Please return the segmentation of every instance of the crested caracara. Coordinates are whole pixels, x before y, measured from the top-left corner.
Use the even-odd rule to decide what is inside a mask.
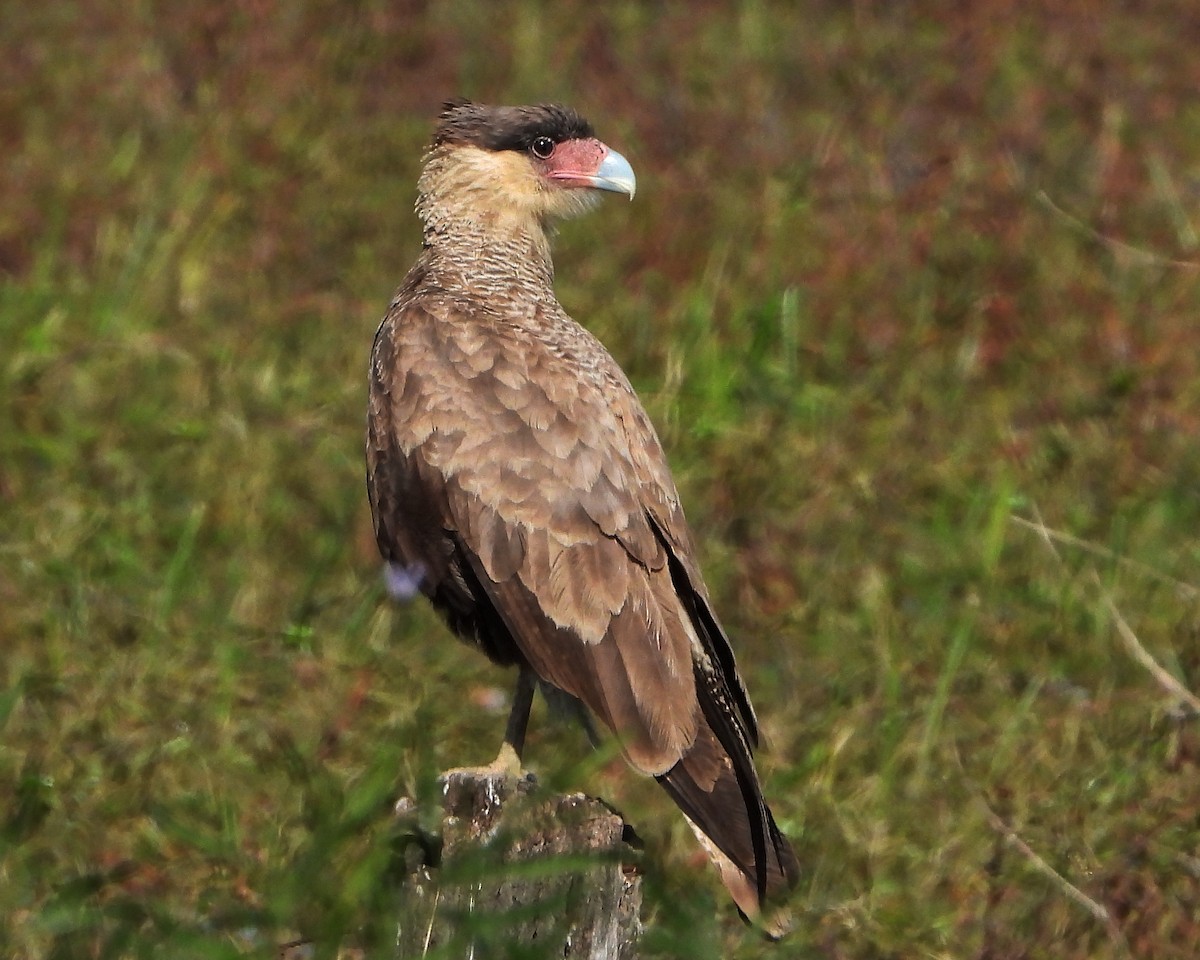
[[[710,602],[671,473],[656,433],[625,375],[598,340],[563,311],[554,294],[550,241],[555,221],[586,211],[604,190],[633,196],[636,178],[628,162],[594,136],[591,126],[574,111],[559,106],[493,107],[455,100],[442,113],[419,180],[417,210],[424,227],[424,246],[377,331],[371,358],[366,451],[368,488],[378,546],[391,571],[423,591],[457,634],[499,664],[518,666],[518,685],[505,739],[508,761],[518,763],[535,680],[577,698],[612,731],[631,766],[656,778],[682,810],[742,913],[769,925],[761,908],[796,883],[797,859],[765,803],[751,754],[758,743],[756,718],[729,644]]]

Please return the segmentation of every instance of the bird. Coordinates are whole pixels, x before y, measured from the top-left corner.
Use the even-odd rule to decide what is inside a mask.
[[[376,540],[392,582],[428,598],[455,634],[499,665],[518,667],[516,689],[496,770],[519,771],[534,688],[565,694],[608,728],[630,766],[657,780],[684,815],[742,916],[772,937],[781,933],[775,907],[799,881],[798,860],[765,801],[753,758],[759,725],[727,635],[718,621],[662,445],[627,376],[597,338],[567,314],[555,296],[551,243],[558,222],[590,210],[605,192],[635,196],[636,175],[626,158],[597,138],[589,121],[564,105],[492,106],[458,98],[444,103],[419,176],[416,211],[423,226],[423,246],[377,329],[370,357],[365,471]]]

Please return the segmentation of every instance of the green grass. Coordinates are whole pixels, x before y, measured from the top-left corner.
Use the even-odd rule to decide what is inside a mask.
[[[84,1],[7,7],[0,26],[0,506],[0,956],[258,956],[299,935],[317,939],[319,956],[387,956],[399,844],[388,803],[402,793],[435,805],[437,770],[490,757],[503,720],[482,704],[511,680],[455,644],[424,605],[390,607],[380,589],[360,473],[366,358],[375,325],[420,242],[411,207],[419,155],[440,99],[459,93],[500,101],[559,98],[577,104],[638,169],[639,197],[564,228],[557,253],[561,300],[607,342],[639,388],[669,450],[714,591],[763,721],[766,788],[805,865],[793,938],[774,948],[745,933],[666,797],[612,765],[580,764],[581,736],[537,721],[528,756],[545,780],[602,795],[621,806],[647,841],[648,955],[701,957],[1191,957],[1200,934],[1200,742],[1195,725],[1124,651],[1091,570],[1155,659],[1192,690],[1200,689],[1200,357],[1199,124],[1193,63],[1200,23],[1182,0],[1092,15],[1049,4],[972,3],[953,16],[940,5],[536,3],[204,5],[182,12],[140,3],[118,11]],[[1086,545],[1060,544],[1058,557],[1016,518],[1037,518]],[[1067,882],[1110,913],[1107,926],[1068,894]],[[1007,844],[996,817],[1026,845]]]

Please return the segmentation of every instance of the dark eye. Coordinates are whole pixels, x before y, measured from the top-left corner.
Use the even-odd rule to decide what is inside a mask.
[[[530,149],[534,156],[543,160],[548,159],[552,154],[556,145],[550,137],[540,136],[533,140]]]

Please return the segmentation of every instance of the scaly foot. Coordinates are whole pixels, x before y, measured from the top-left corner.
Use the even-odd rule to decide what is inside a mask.
[[[486,766],[452,768],[441,774],[441,779],[447,780],[451,777],[458,777],[476,779],[504,779],[519,780],[531,775],[524,772],[521,764],[521,760],[513,746],[505,740],[502,745],[496,759]]]

